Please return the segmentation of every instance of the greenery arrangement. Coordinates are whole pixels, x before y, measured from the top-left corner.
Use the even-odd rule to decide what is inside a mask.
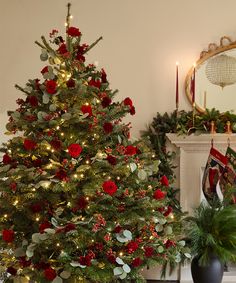
[[[41,59],[46,65],[41,71],[42,78],[29,80],[24,87],[16,86],[26,97],[17,99],[18,109],[9,112],[8,134],[14,135],[2,149],[3,157],[0,167],[0,205],[1,209],[0,222],[1,265],[5,268],[10,276],[9,281],[18,277],[35,282],[51,282],[58,283],[74,280],[78,282],[146,282],[140,274],[140,269],[148,265],[157,264],[174,266],[189,257],[188,249],[181,239],[182,213],[172,207],[171,190],[167,177],[158,173],[158,162],[156,157],[144,141],[131,142],[128,124],[122,123],[122,118],[128,114],[135,115],[135,108],[129,96],[121,102],[113,102],[117,92],[110,89],[106,73],[103,69],[99,70],[94,65],[86,63],[86,54],[99,40],[90,45],[83,43],[81,31],[76,27],[70,26],[68,8],[66,38],[61,37],[56,29],[51,32],[49,41],[42,37],[42,42],[36,42],[41,48]]]
[[[236,260],[236,206],[223,203],[219,201],[213,201],[210,205],[203,201],[194,211],[194,215],[185,219],[186,222],[185,229],[189,245],[191,248],[191,252],[193,256],[197,256],[200,265],[205,266],[209,261],[209,256],[213,255],[217,256],[219,260],[223,263],[230,262],[228,261],[235,262]]]
[[[211,122],[214,122],[215,129],[217,133],[223,133],[227,131],[227,122],[231,123],[230,124],[230,130],[234,133],[236,133],[236,115],[228,111],[228,112],[221,113],[220,111],[213,108],[214,109],[207,109],[205,113],[195,113],[194,118],[194,125],[193,122],[193,111],[174,111],[169,114],[167,112],[163,114],[157,113],[152,122],[148,127],[147,130],[142,132],[142,137],[147,137],[150,139],[152,146],[155,151],[157,156],[160,161],[159,170],[158,172],[159,176],[165,174],[171,182],[174,180],[174,172],[173,159],[176,153],[172,152],[168,152],[166,149],[166,133],[175,133],[180,135],[199,134],[209,133],[211,129]]]

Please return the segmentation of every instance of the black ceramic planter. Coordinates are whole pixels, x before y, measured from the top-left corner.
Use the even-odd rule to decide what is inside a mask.
[[[209,264],[205,266],[200,266],[198,260],[199,257],[194,257],[191,264],[191,270],[193,281],[195,283],[221,283],[223,277],[224,267],[223,265],[216,256],[211,256],[209,262]]]

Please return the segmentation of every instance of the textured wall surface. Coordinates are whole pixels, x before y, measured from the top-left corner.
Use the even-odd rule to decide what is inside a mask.
[[[113,88],[118,88],[120,91],[117,100],[129,96],[135,101],[137,116],[127,118],[133,123],[133,132],[136,136],[153,117],[157,111],[163,112],[173,110],[175,106],[175,62],[180,61],[180,87],[181,93],[180,108],[189,109],[189,104],[184,95],[184,79],[188,70],[199,55],[200,51],[206,47],[209,42],[218,42],[221,35],[228,35],[236,40],[236,29],[235,20],[236,0],[197,0],[180,0],[176,1],[170,0],[72,0],[73,25],[78,26],[84,34],[84,42],[91,43],[101,35],[105,38],[89,55],[89,62],[99,61],[99,66],[105,68]],[[5,123],[5,110],[15,109],[15,101],[20,95],[14,88],[14,82],[23,85],[30,78],[40,77],[40,70],[44,65],[39,59],[40,50],[33,42],[43,34],[47,35],[54,27],[64,32],[64,25],[67,0],[16,0],[6,1],[2,0],[0,12],[0,32],[1,36],[0,53],[1,66],[0,71],[0,88],[1,102],[0,106],[1,132]]]

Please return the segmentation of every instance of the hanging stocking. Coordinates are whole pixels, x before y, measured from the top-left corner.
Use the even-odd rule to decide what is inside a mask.
[[[202,189],[205,197],[208,202],[216,198],[219,198],[216,191],[216,186],[220,179],[221,174],[222,174],[227,163],[227,157],[223,155],[218,151],[214,148],[212,147],[210,151],[210,152],[207,163],[205,168],[203,177],[202,182]]]
[[[227,194],[227,189],[231,189],[229,188],[236,185],[236,152],[228,146],[226,153],[226,158],[227,156],[228,162],[226,166],[220,180],[220,185],[223,195],[227,195],[227,197],[229,197]],[[234,192],[232,196],[233,203],[236,203],[236,195]]]

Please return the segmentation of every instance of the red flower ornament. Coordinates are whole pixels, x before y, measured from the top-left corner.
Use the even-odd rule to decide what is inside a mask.
[[[163,176],[162,177],[160,181],[163,186],[169,186],[169,182],[167,177],[165,175]]]
[[[135,252],[138,248],[139,246],[138,242],[134,241],[132,241],[128,243],[127,246],[128,253],[131,254]]]
[[[80,256],[79,261],[80,264],[84,266],[90,266],[91,264],[91,257],[88,255],[84,256]]]
[[[17,186],[16,182],[12,182],[10,185],[11,190],[14,192],[16,191],[17,187]]]
[[[113,155],[108,155],[106,159],[107,159],[108,162],[112,165],[116,165],[117,164],[117,160],[116,157],[112,156]]]
[[[44,75],[44,74],[49,72],[48,66],[46,66],[41,70],[41,74]]]
[[[74,88],[75,86],[75,80],[71,79],[69,79],[66,83],[67,87],[70,88]]]
[[[55,177],[62,181],[67,181],[68,179],[66,171],[62,169],[61,168],[58,172],[57,170]]]
[[[153,255],[154,251],[153,247],[148,246],[144,248],[145,252],[145,256],[147,257],[151,257]]]
[[[107,83],[107,75],[104,69],[101,69],[101,77],[102,83]]]
[[[130,113],[131,115],[135,115],[136,111],[135,112],[135,107],[133,105],[130,109]]]
[[[37,147],[37,143],[29,139],[25,139],[24,141],[24,145],[23,143],[25,150],[29,151],[33,150]]]
[[[55,94],[57,91],[57,85],[56,81],[52,80],[48,80],[47,82],[46,80],[46,89],[47,93],[51,94]]]
[[[2,162],[5,164],[10,164],[12,161],[11,157],[7,154],[5,154],[4,153]]]
[[[103,126],[104,132],[107,134],[111,133],[113,129],[113,127],[112,123],[108,122],[105,122]]]
[[[136,154],[137,152],[137,147],[131,146],[133,145],[128,145],[127,147],[126,145],[125,151],[125,155],[130,155],[131,156]]]
[[[159,189],[157,189],[154,193],[153,197],[157,200],[160,200],[165,198],[166,195],[167,194]]]
[[[15,234],[13,230],[9,229],[4,229],[2,232],[2,238],[5,242],[10,243],[12,243],[14,239]]]
[[[93,115],[92,112],[92,107],[89,105],[82,105],[81,108],[81,110],[83,113],[84,114],[88,113],[89,115],[88,114],[89,117]]]
[[[64,229],[65,233],[72,231],[76,229],[76,225],[72,223],[68,223],[65,227]]]
[[[131,264],[133,267],[137,267],[141,265],[142,264],[142,260],[138,257],[139,258],[134,258]]]
[[[50,222],[46,221],[42,223],[39,225],[39,230],[41,234],[45,232],[43,231],[48,228],[52,228],[50,227],[52,226]]]
[[[68,52],[67,48],[65,43],[62,43],[58,49],[57,52],[62,55],[66,55]]]
[[[69,27],[67,30],[67,34],[72,37],[79,37],[81,34],[80,30],[78,28],[74,27]]]
[[[51,141],[50,144],[53,148],[54,149],[58,151],[60,150],[62,146],[62,142],[60,140],[56,139],[55,139]]]
[[[36,96],[32,95],[30,96],[28,96],[26,100],[32,107],[37,107],[38,105],[38,100]]]
[[[111,103],[112,101],[110,97],[107,96],[103,98],[101,102],[102,107],[104,108],[108,107]]]
[[[126,98],[125,98],[123,102],[124,102],[124,105],[129,106],[130,106],[130,109],[133,105],[133,104],[132,100],[128,97]]]
[[[48,281],[52,281],[56,278],[57,274],[55,270],[52,268],[50,267],[44,270],[44,276]]]
[[[116,193],[117,189],[118,189],[116,184],[112,181],[108,180],[110,181],[105,181],[102,186],[105,193],[106,193],[112,196],[113,195]]]
[[[7,268],[7,273],[12,274],[10,275],[16,276],[17,272],[17,270],[13,267],[12,266]]]
[[[82,151],[82,147],[78,144],[76,143],[71,144],[68,148],[68,151],[71,157],[76,158],[78,158],[80,155]]]
[[[101,85],[101,81],[99,80],[91,79],[88,83],[89,85],[100,89]]]

